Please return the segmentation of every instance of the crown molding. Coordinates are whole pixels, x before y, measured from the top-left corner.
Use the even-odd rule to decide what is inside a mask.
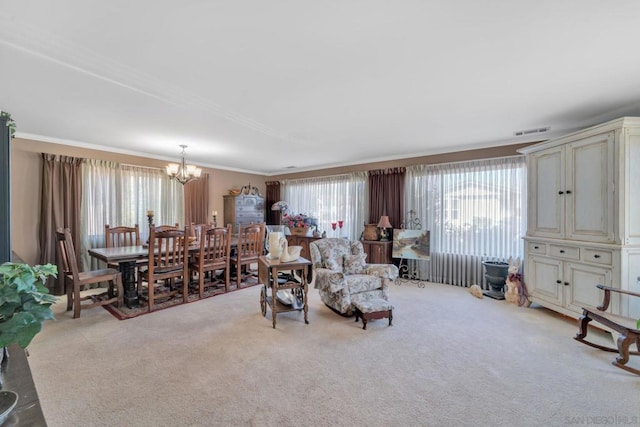
[[[145,158],[170,162],[176,162],[177,157],[171,157],[155,155],[146,152],[142,152],[114,147],[71,140],[51,137],[40,135],[20,132],[16,132],[15,138],[26,139],[41,142],[56,144],[101,151],[141,157]],[[229,171],[265,176],[263,172],[230,167],[219,165],[202,163],[190,160],[188,164],[193,164],[197,166],[212,169],[225,170]]]

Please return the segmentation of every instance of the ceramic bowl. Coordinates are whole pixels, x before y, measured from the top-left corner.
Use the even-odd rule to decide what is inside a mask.
[[[293,301],[293,296],[290,290],[281,290],[276,292],[276,296],[278,301],[283,304],[286,305],[292,305]]]
[[[5,420],[16,405],[18,400],[18,394],[12,391],[6,390],[2,390],[0,393],[0,425],[4,423]]]

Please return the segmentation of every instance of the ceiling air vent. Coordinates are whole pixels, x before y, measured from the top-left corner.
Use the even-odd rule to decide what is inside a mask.
[[[516,136],[522,136],[535,134],[548,132],[550,129],[550,127],[540,127],[542,128],[537,128],[533,129],[518,131],[514,132],[515,137]]]

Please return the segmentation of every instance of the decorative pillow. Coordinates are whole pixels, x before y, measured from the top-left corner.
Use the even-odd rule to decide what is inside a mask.
[[[365,254],[363,246],[361,242],[359,241],[350,241],[350,252],[354,255],[358,255]]]
[[[326,259],[324,262],[324,268],[326,268],[336,272],[342,272],[343,270],[343,261],[340,257],[336,259]]]
[[[364,272],[365,265],[365,254],[360,254],[358,255],[352,255],[344,256],[343,267],[344,274],[360,274]]]

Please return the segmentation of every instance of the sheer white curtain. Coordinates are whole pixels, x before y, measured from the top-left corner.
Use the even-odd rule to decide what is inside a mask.
[[[282,181],[282,199],[289,203],[289,214],[305,213],[317,218],[320,232],[326,231],[328,237],[347,237],[353,240],[358,239],[365,222],[365,210],[368,205],[367,172],[357,172],[355,173],[325,177],[288,180]],[[343,220],[343,228],[333,231],[330,224],[339,220]]]
[[[146,212],[150,210],[154,212],[154,225],[173,225],[177,223],[184,228],[184,190],[183,185],[168,177],[164,170],[151,168],[123,165],[121,169],[121,204],[120,208],[122,224],[127,225],[139,224],[142,242],[148,240],[149,229]]]
[[[405,204],[407,211],[413,210],[420,219],[423,230],[429,230],[431,235],[431,261],[415,261],[421,279],[464,286],[484,283],[482,261],[487,259],[504,260],[511,256],[523,257],[523,245],[522,238],[526,230],[526,168],[523,156],[436,165],[422,165],[407,167],[405,194]]]
[[[84,270],[100,268],[96,259],[89,256],[87,250],[94,247],[105,247],[105,241],[104,236],[105,224],[116,225],[120,224],[118,195],[119,177],[119,164],[115,162],[85,159],[81,165],[82,187],[81,216],[81,233],[80,264]]]
[[[150,210],[154,211],[154,224],[159,225],[180,223],[184,227],[184,199],[183,186],[175,180],[171,180],[163,170],[150,168],[122,165],[117,163],[97,160],[85,160],[82,165],[81,237],[81,263],[84,269],[92,269],[99,268],[97,261],[88,255],[87,250],[94,247],[105,247],[104,235],[105,225],[117,226],[121,225],[132,226],[138,223],[142,242],[147,241],[149,232],[146,212]]]

